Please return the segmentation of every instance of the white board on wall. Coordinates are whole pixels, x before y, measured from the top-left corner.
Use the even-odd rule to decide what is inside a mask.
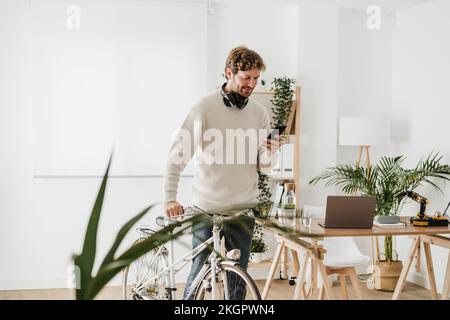
[[[73,11],[67,11],[71,4],[65,1],[46,0],[31,2],[32,17],[33,81],[32,103],[35,134],[35,176],[102,176],[111,151],[114,146],[114,156],[111,175],[163,175],[173,132],[178,128],[197,99],[205,94],[206,78],[206,12],[204,3],[167,2],[130,0],[102,1],[77,1],[80,20],[79,29],[68,28],[67,19],[73,19]],[[190,164],[183,174],[192,174],[192,168]]]

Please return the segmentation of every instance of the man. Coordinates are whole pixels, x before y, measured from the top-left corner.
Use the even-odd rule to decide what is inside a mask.
[[[196,173],[192,183],[192,205],[211,213],[222,213],[235,209],[255,208],[258,203],[258,171],[268,173],[276,161],[276,151],[280,148],[279,137],[272,140],[266,139],[271,130],[269,112],[265,107],[250,97],[257,84],[261,72],[265,71],[265,65],[259,54],[245,47],[238,47],[230,51],[225,64],[225,73],[227,81],[218,91],[203,98],[189,112],[169,152],[169,158],[164,178],[164,203],[167,216],[181,215],[183,211],[181,204],[177,202],[176,197],[180,173],[195,153],[197,161],[195,168]],[[242,268],[247,269],[255,218],[247,217],[244,225],[224,225],[222,232],[225,236],[227,250],[240,249],[241,253],[240,264]],[[192,229],[193,235],[192,246],[196,247],[212,235],[211,225],[195,225]],[[185,292],[185,296],[209,253],[204,251],[194,259]],[[245,293],[239,292],[233,298],[243,300]],[[235,138],[240,139],[236,149]],[[237,160],[234,158],[237,150]]]

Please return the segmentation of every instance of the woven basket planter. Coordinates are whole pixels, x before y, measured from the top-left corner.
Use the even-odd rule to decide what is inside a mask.
[[[402,261],[378,261],[375,263],[373,276],[374,280],[374,285],[375,289],[383,291],[394,291],[398,281],[401,272],[403,267]]]

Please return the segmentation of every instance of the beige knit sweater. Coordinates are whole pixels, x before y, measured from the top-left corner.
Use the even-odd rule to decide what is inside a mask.
[[[221,212],[233,209],[254,207],[258,202],[258,168],[265,173],[269,173],[277,159],[277,152],[270,153],[261,146],[271,129],[269,112],[264,106],[251,98],[244,109],[225,106],[219,90],[203,98],[191,109],[174,139],[169,152],[163,183],[164,202],[176,201],[180,174],[190,160],[195,162],[195,174],[192,184],[192,204],[197,206],[209,212]]]

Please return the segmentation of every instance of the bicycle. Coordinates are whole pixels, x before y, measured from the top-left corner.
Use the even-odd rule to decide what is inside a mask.
[[[156,224],[161,227],[167,226],[171,223],[178,223],[181,218],[197,213],[202,213],[212,217],[212,237],[211,237],[176,261],[174,261],[174,250],[173,241],[169,241],[169,249],[164,245],[159,246],[143,256],[125,268],[123,272],[122,291],[123,299],[144,300],[176,300],[175,274],[195,258],[198,254],[212,245],[214,249],[209,255],[202,268],[192,283],[185,299],[204,300],[215,300],[220,299],[229,300],[233,298],[238,287],[243,290],[245,299],[252,300],[261,300],[261,295],[254,281],[248,273],[239,265],[240,249],[233,249],[227,252],[224,246],[224,238],[220,239],[220,233],[224,220],[231,218],[223,215],[212,215],[196,207],[187,207],[183,215],[174,217],[156,217]],[[137,229],[140,234],[140,238],[135,243],[142,241],[156,231],[144,226]],[[247,209],[237,213],[244,214],[252,209]],[[177,270],[175,267],[182,264]]]

